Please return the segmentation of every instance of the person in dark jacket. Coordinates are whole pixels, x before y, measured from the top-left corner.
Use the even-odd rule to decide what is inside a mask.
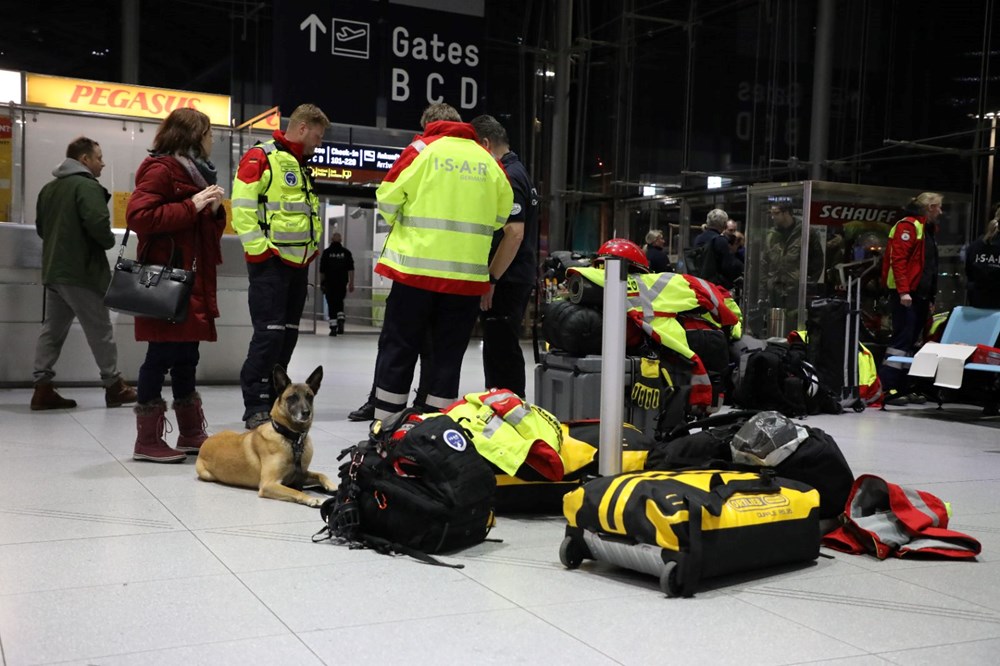
[[[329,336],[335,336],[339,333],[343,335],[346,318],[344,311],[344,303],[346,292],[354,292],[354,262],[352,254],[342,243],[342,235],[338,232],[332,232],[329,246],[323,252],[320,259],[321,288],[327,301],[329,320]]]
[[[695,240],[694,248],[707,247],[702,255],[703,261],[696,274],[700,277],[731,290],[735,281],[743,274],[743,265],[737,257],[735,244],[730,242],[730,237],[724,234],[729,217],[726,211],[717,208],[710,211],[707,215],[705,229]]]
[[[149,342],[138,380],[137,431],[133,459],[157,462],[177,462],[185,459],[187,453],[197,453],[201,444],[207,437],[201,399],[196,389],[196,369],[200,358],[199,342],[217,340],[215,321],[219,315],[216,294],[216,268],[221,262],[221,237],[225,228],[224,190],[216,183],[218,174],[209,159],[213,140],[209,118],[196,109],[183,108],[172,111],[158,128],[150,155],[142,162],[136,174],[136,186],[127,206],[127,223],[139,238],[137,253],[151,263],[164,264],[173,261],[175,266],[196,272],[186,319],[176,323],[141,317],[135,317],[135,340]],[[161,393],[167,371],[171,373],[171,386],[179,432],[176,449],[163,440],[166,406]]]
[[[30,406],[32,410],[44,410],[74,408],[77,402],[61,396],[53,386],[54,366],[59,357],[74,318],[79,320],[98,366],[105,391],[105,405],[111,408],[136,401],[136,391],[125,383],[117,367],[117,350],[109,314],[102,300],[112,277],[105,251],[116,245],[107,204],[110,196],[97,180],[104,167],[102,150],[97,141],[81,136],[69,144],[64,162],[52,172],[56,178],[42,188],[37,201],[36,230],[42,241],[42,280],[46,295],[45,317],[36,347],[33,376],[35,384]]]
[[[538,280],[537,254],[539,198],[527,170],[510,146],[506,129],[491,115],[481,115],[470,121],[477,134],[479,141],[504,168],[510,181],[514,196],[513,207],[504,227],[494,233],[490,253],[490,290],[481,297],[481,318],[483,329],[483,363],[486,388],[505,388],[524,398],[526,390],[525,364],[520,342],[520,331],[529,300]],[[517,243],[502,245],[502,241],[509,233],[518,239]],[[501,247],[507,248],[505,254],[500,251]]]
[[[645,251],[649,264],[649,269],[651,273],[657,273],[672,272],[673,268],[669,256],[664,248],[666,243],[662,230],[658,229],[654,229],[649,231],[646,236],[646,246]]]
[[[998,205],[994,213],[993,219],[988,222],[984,235],[972,243],[966,251],[966,274],[968,281],[968,301],[971,306],[990,309],[1000,309],[1000,237],[998,237],[998,225],[1000,225],[1000,205]]]

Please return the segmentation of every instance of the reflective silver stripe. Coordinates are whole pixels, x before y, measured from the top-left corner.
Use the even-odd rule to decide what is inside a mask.
[[[720,303],[711,286],[706,280],[699,278],[694,278],[703,288],[706,293],[713,304],[713,308],[712,313],[718,317],[718,312]]]
[[[483,429],[483,436],[489,438],[496,434],[504,424],[504,419],[498,415],[495,414],[486,424]]]
[[[897,547],[910,541],[910,535],[900,528],[894,514],[886,512],[887,513],[876,513],[870,516],[858,517],[853,518],[854,522],[863,529],[874,533],[883,544],[892,547]]]
[[[498,224],[505,224],[507,221],[509,216],[498,216],[497,215],[496,220]]]
[[[382,401],[393,404],[401,404],[405,405],[408,397],[408,393],[393,393],[382,388],[376,387],[375,398]]]
[[[380,201],[378,204],[378,209],[381,211],[385,211],[390,213],[394,213],[399,210],[400,206],[396,204],[392,204]]]
[[[232,199],[232,208],[244,208],[257,209],[257,200],[253,199],[244,199]]]
[[[691,381],[691,385],[710,385],[711,382],[707,374],[696,374],[692,376]]]
[[[503,401],[511,397],[517,397],[514,393],[510,391],[498,392],[489,394],[482,402],[484,405],[491,406],[495,402]]]
[[[526,418],[530,415],[530,411],[522,406],[518,406],[507,413],[504,417],[505,420],[513,426],[517,426]]]
[[[418,153],[423,151],[428,145],[423,141],[418,139],[410,144]]]
[[[921,538],[910,541],[908,545],[900,549],[903,552],[913,550],[928,550],[932,549],[943,550],[958,550],[970,552],[974,552],[974,548],[960,542],[952,542],[931,538]]]
[[[275,330],[284,331],[285,327],[284,325],[278,324],[271,324],[273,325],[268,325],[266,326],[266,330]]]
[[[900,487],[903,491],[905,495],[915,509],[927,516],[931,521],[932,526],[938,527],[940,522],[939,516],[929,508],[918,492],[909,488]]]
[[[424,402],[429,406],[441,409],[447,407],[455,402],[455,398],[447,398],[431,395],[427,395]]]
[[[312,212],[311,205],[307,202],[280,202],[282,201],[272,202],[270,201],[264,204],[265,209],[269,211],[278,211],[283,210],[287,212],[300,213],[304,213],[308,214]]]
[[[285,326],[286,329],[299,330],[299,326],[298,324],[294,324],[286,323]]]
[[[491,227],[477,223],[462,222],[438,218],[434,218],[403,216],[402,223],[409,227],[423,229],[441,230],[445,231],[483,235],[492,237],[494,231]]]
[[[265,238],[263,232],[258,228],[257,228],[238,235],[238,237],[244,244]]]
[[[427,270],[433,270],[485,277],[488,272],[488,266],[481,264],[420,258],[403,255],[393,250],[387,248],[382,251],[382,258],[406,267]]]
[[[260,148],[266,155],[278,150],[278,147],[272,142],[261,143],[254,146]]]
[[[276,241],[308,241],[310,238],[310,232],[282,232],[272,231],[271,238]]]

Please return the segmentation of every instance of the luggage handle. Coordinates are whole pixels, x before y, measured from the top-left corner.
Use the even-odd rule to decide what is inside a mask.
[[[744,418],[749,418],[759,413],[762,410],[752,409],[746,409],[744,410],[735,410],[720,414],[716,414],[705,418],[690,422],[678,424],[668,435],[668,440],[673,439],[680,436],[690,434],[691,429],[696,429],[703,430],[707,427],[723,426],[732,424]]]

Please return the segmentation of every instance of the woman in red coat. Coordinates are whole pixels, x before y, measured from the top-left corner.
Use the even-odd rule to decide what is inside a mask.
[[[138,377],[137,434],[133,459],[157,462],[177,462],[185,459],[187,453],[196,453],[207,436],[201,400],[196,390],[196,369],[199,359],[199,342],[217,340],[215,320],[219,315],[216,296],[216,266],[221,263],[221,237],[225,227],[224,190],[216,184],[216,170],[209,160],[213,138],[208,116],[194,109],[183,108],[172,111],[159,127],[150,153],[137,170],[135,188],[127,206],[127,224],[138,236],[137,255],[150,263],[165,264],[173,260],[173,266],[196,271],[186,320],[176,323],[141,317],[135,317],[135,340],[148,342],[148,349]],[[176,448],[172,448],[163,440],[166,408],[161,393],[167,371],[171,374],[173,405],[178,421],[179,437]]]

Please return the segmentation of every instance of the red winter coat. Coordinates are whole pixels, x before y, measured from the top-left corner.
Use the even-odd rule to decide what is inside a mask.
[[[164,264],[170,260],[171,237],[174,242],[177,265],[190,270],[197,245],[197,266],[187,318],[182,322],[173,324],[160,320],[142,317],[135,317],[135,337],[136,341],[177,342],[213,341],[217,339],[215,320],[219,315],[216,295],[217,265],[221,264],[221,237],[226,225],[225,210],[221,205],[214,215],[209,205],[197,213],[191,196],[204,189],[196,184],[182,163],[171,156],[151,156],[143,161],[136,174],[136,184],[127,206],[127,224],[138,237],[137,255],[152,263]]]
[[[917,225],[924,225],[923,234],[927,233],[927,225],[923,217],[907,216],[898,221],[891,230],[882,264],[882,285],[888,287],[888,276],[891,269],[895,282],[895,290],[900,294],[912,294],[917,291],[924,270],[924,259],[925,237],[918,238]]]

